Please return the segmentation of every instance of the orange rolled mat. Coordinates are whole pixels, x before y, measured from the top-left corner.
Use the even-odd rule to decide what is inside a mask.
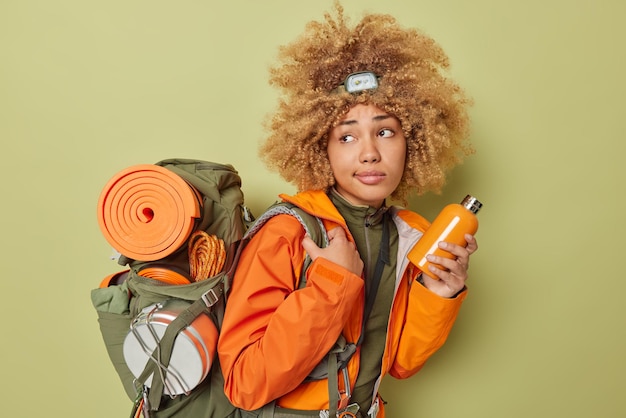
[[[197,218],[201,217],[201,207],[198,192],[182,178],[168,169],[155,165],[143,164],[130,167],[117,173],[103,188],[98,203],[98,222],[103,235],[112,247],[120,253],[129,258],[140,261],[152,261],[161,259],[173,253],[183,245],[193,230]]]
[[[110,286],[119,285],[126,278],[122,276],[129,274],[129,270],[125,270],[119,272],[113,273],[105,277],[101,282],[99,286],[101,288],[105,288]]]
[[[165,268],[155,267],[150,267],[142,269],[138,274],[143,277],[150,278],[161,281],[165,283],[174,285],[185,284],[189,284],[190,282],[187,278],[180,274],[174,271]]]

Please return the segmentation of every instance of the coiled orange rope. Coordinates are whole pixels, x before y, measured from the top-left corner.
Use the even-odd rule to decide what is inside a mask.
[[[226,258],[226,254],[224,241],[214,235],[210,235],[203,231],[196,231],[190,238],[188,246],[188,256],[190,268],[190,275],[194,281],[200,281],[217,275],[223,268]]]

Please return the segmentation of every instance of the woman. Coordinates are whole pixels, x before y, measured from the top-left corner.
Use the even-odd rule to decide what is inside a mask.
[[[444,184],[445,172],[471,151],[467,141],[468,125],[465,97],[459,87],[441,74],[449,66],[444,52],[429,38],[416,30],[401,28],[392,16],[369,14],[352,28],[338,5],[336,19],[327,14],[324,22],[310,22],[301,38],[281,49],[281,64],[271,70],[271,82],[285,93],[269,126],[270,134],[261,149],[261,156],[288,181],[298,185],[299,194],[280,196],[322,220],[330,238],[327,248],[318,248],[295,219],[285,214],[274,217],[254,236],[241,257],[227,306],[218,349],[225,380],[225,392],[233,404],[259,416],[262,407],[279,417],[333,415],[337,411],[345,416],[385,416],[377,390],[383,375],[405,378],[417,372],[446,339],[467,292],[465,286],[470,255],[478,249],[474,236],[466,235],[467,247],[441,243],[455,258],[430,258],[445,269],[431,268],[438,281],[422,274],[406,256],[428,226],[428,221],[415,213],[386,203],[391,199],[404,201],[409,192],[439,191]],[[339,370],[316,380],[309,375],[338,345],[354,354],[339,359],[340,366],[324,365],[322,369]],[[306,253],[314,260],[306,273],[306,286],[300,286],[299,278]]]

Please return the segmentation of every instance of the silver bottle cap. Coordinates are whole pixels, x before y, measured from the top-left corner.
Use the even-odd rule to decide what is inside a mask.
[[[467,195],[460,204],[470,211],[475,214],[479,211],[482,206],[482,204],[479,200],[474,197],[470,195]]]

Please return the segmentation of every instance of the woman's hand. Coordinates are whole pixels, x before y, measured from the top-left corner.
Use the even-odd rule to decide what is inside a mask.
[[[303,239],[302,243],[304,250],[308,253],[312,260],[321,257],[326,259],[346,269],[359,276],[361,276],[363,269],[363,263],[354,243],[348,240],[344,230],[340,227],[336,227],[328,231],[329,245],[324,248],[319,248],[313,240],[308,235]]]
[[[445,242],[440,242],[438,247],[454,255],[453,259],[431,255],[427,255],[427,260],[432,263],[442,266],[447,270],[440,269],[433,265],[429,265],[429,271],[441,280],[435,280],[425,274],[422,275],[424,286],[433,292],[443,297],[453,297],[464,289],[468,274],[470,255],[474,253],[478,248],[477,241],[473,235],[466,234],[465,237],[467,243],[466,247],[451,243]]]

